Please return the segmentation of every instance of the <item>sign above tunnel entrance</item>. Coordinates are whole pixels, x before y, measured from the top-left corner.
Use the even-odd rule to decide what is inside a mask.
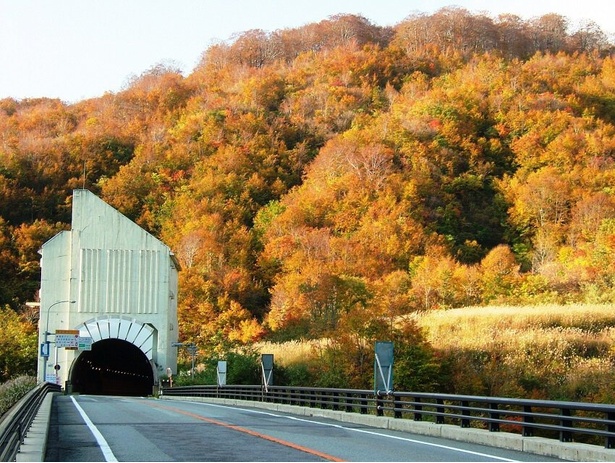
[[[55,342],[57,348],[77,348],[78,346],[79,330],[56,330],[55,335]]]
[[[91,351],[92,349],[92,341],[93,341],[91,337],[80,337],[82,336],[78,337],[78,350],[83,351]]]
[[[56,330],[55,335],[56,348],[64,348],[68,350],[74,350],[87,351],[91,350],[93,341],[91,337],[79,336],[80,332],[79,330]]]

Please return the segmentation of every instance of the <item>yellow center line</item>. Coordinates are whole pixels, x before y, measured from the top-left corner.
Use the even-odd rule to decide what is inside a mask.
[[[329,461],[340,462],[346,461],[331,455],[281,439],[239,426],[227,423],[217,420],[209,418],[190,412],[176,408],[150,403],[149,405],[153,407],[163,409],[194,418],[198,420],[240,432],[272,442],[317,456]]]

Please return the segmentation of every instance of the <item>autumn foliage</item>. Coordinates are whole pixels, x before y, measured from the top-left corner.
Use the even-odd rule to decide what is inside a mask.
[[[613,45],[595,24],[585,23],[573,31],[566,18],[552,14],[526,21],[510,14],[494,18],[448,7],[431,15],[412,15],[390,29],[376,26],[364,17],[341,15],[296,29],[271,32],[249,31],[206,49],[200,63],[188,77],[171,67],[158,65],[132,80],[123,91],[72,104],[50,99],[0,100],[0,305],[9,304],[16,310],[34,297],[39,281],[37,247],[69,224],[71,189],[86,187],[169,245],[181,261],[179,312],[181,336],[217,350],[267,337],[278,340],[329,337],[336,332],[361,355],[361,339],[371,339],[397,317],[416,311],[487,304],[615,302],[615,64]],[[348,373],[362,378],[364,370]]]

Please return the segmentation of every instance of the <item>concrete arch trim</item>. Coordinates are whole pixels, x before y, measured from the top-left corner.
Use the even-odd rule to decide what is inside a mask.
[[[93,343],[106,339],[120,339],[129,342],[141,350],[153,366],[156,359],[157,331],[151,324],[141,322],[133,318],[122,316],[117,317],[111,316],[100,316],[89,320],[76,327],[80,332],[81,336],[91,337]]]

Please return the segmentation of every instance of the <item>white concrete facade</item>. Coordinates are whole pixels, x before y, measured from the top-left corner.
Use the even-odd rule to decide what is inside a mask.
[[[155,386],[170,368],[175,374],[177,362],[177,349],[170,345],[177,340],[177,292],[179,264],[167,246],[87,190],[74,190],[71,229],[58,234],[42,245],[39,334],[40,344],[44,343],[46,331],[53,333],[57,330],[79,330],[79,336],[91,337],[94,343],[104,339],[116,338],[128,341],[141,350],[151,363]],[[59,365],[57,380],[62,386],[69,379],[72,366],[81,351],[54,347],[54,335],[48,335],[48,340],[52,342],[47,365],[39,352],[38,378],[41,382],[56,374],[55,365]]]

